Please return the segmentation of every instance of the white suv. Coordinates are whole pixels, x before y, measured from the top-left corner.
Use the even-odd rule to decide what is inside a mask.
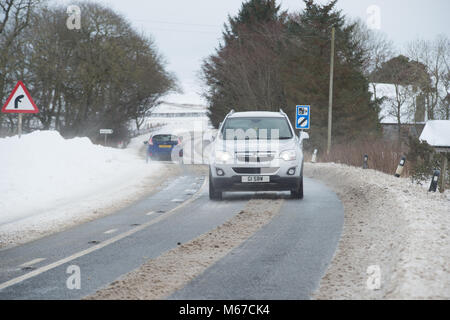
[[[210,199],[222,199],[222,191],[291,191],[291,195],[295,198],[303,198],[303,160],[302,141],[308,138],[307,132],[301,132],[297,137],[286,114],[280,110],[280,112],[237,112],[231,111],[220,125],[212,147],[209,163],[209,193]]]

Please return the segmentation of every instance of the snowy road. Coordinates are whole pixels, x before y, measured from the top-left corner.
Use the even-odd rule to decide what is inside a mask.
[[[209,288],[203,295],[208,298],[228,297],[233,298],[307,298],[318,284],[335,250],[343,221],[343,209],[335,194],[323,185],[312,180],[306,180],[305,200],[292,200],[285,194],[250,193],[228,194],[219,202],[208,200],[205,176],[191,166],[185,166],[181,175],[170,179],[164,189],[116,213],[24,245],[0,251],[0,299],[79,299],[92,294],[129,272],[136,269],[149,259],[154,259],[224,224],[237,215],[253,200],[272,203],[275,199],[281,199],[275,217],[240,246],[236,247],[218,263],[207,269],[204,274],[173,297],[185,297],[186,293],[198,291],[205,286]],[[80,288],[73,288],[73,270],[79,270]],[[253,286],[244,288],[240,281],[242,277],[252,279]],[[228,281],[228,287],[215,293],[214,287],[223,281]],[[234,270],[221,274],[221,268]]]

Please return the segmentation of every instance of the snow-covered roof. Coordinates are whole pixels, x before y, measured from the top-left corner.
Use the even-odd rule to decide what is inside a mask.
[[[432,146],[437,147],[450,147],[450,120],[428,120],[420,136],[419,140],[425,141]]]
[[[396,101],[396,89],[394,84],[382,83],[370,83],[369,87],[369,91],[374,94],[374,90],[373,86],[375,85],[376,95],[377,99],[384,97],[385,98],[380,107],[380,113],[379,115],[380,123],[385,124],[397,124],[398,122],[394,108]],[[403,124],[411,124],[418,123],[414,121],[414,112],[411,112],[411,106],[413,106],[415,98],[410,95],[406,95],[400,109],[400,122]],[[403,94],[409,89],[403,86],[398,86],[399,91]]]

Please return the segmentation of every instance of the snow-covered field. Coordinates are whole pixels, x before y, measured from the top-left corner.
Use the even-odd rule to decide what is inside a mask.
[[[116,149],[95,145],[87,138],[63,139],[57,131],[38,131],[19,137],[0,138],[0,247],[21,243],[99,217],[117,209],[125,201],[130,201],[140,196],[151,187],[148,180],[157,181],[171,170],[161,170],[167,165],[154,162],[146,164],[144,158],[138,154],[142,147],[142,137],[135,138],[127,149]]]
[[[373,170],[367,170],[334,163],[305,163],[305,175],[325,182],[334,189],[343,203],[345,212],[343,231],[339,246],[314,298],[319,299],[450,299],[450,191],[443,194],[428,192],[422,187],[414,184],[408,178],[398,178]],[[380,286],[377,285],[376,278],[380,279]]]

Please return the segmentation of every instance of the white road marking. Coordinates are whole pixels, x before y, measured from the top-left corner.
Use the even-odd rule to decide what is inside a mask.
[[[41,267],[23,275],[12,279],[3,283],[0,283],[0,290],[1,290],[31,278],[69,262],[76,259],[98,250],[129,236],[167,218],[172,215],[178,210],[183,207],[197,199],[200,195],[202,191],[206,184],[207,179],[205,179],[203,184],[197,193],[187,200],[169,211],[150,221],[137,227],[118,235],[98,244],[55,262],[45,266]]]
[[[184,200],[183,199],[179,199],[175,198],[176,199],[172,199],[171,202],[183,202]]]
[[[117,229],[111,229],[106,231],[105,230],[104,234],[110,234],[115,232],[119,230]]]
[[[35,259],[34,259],[28,262],[24,263],[19,266],[20,267],[22,268],[31,266],[40,262],[46,260],[46,258],[37,258]]]
[[[145,214],[147,215],[148,216],[149,216],[155,213],[155,211],[151,211]]]

